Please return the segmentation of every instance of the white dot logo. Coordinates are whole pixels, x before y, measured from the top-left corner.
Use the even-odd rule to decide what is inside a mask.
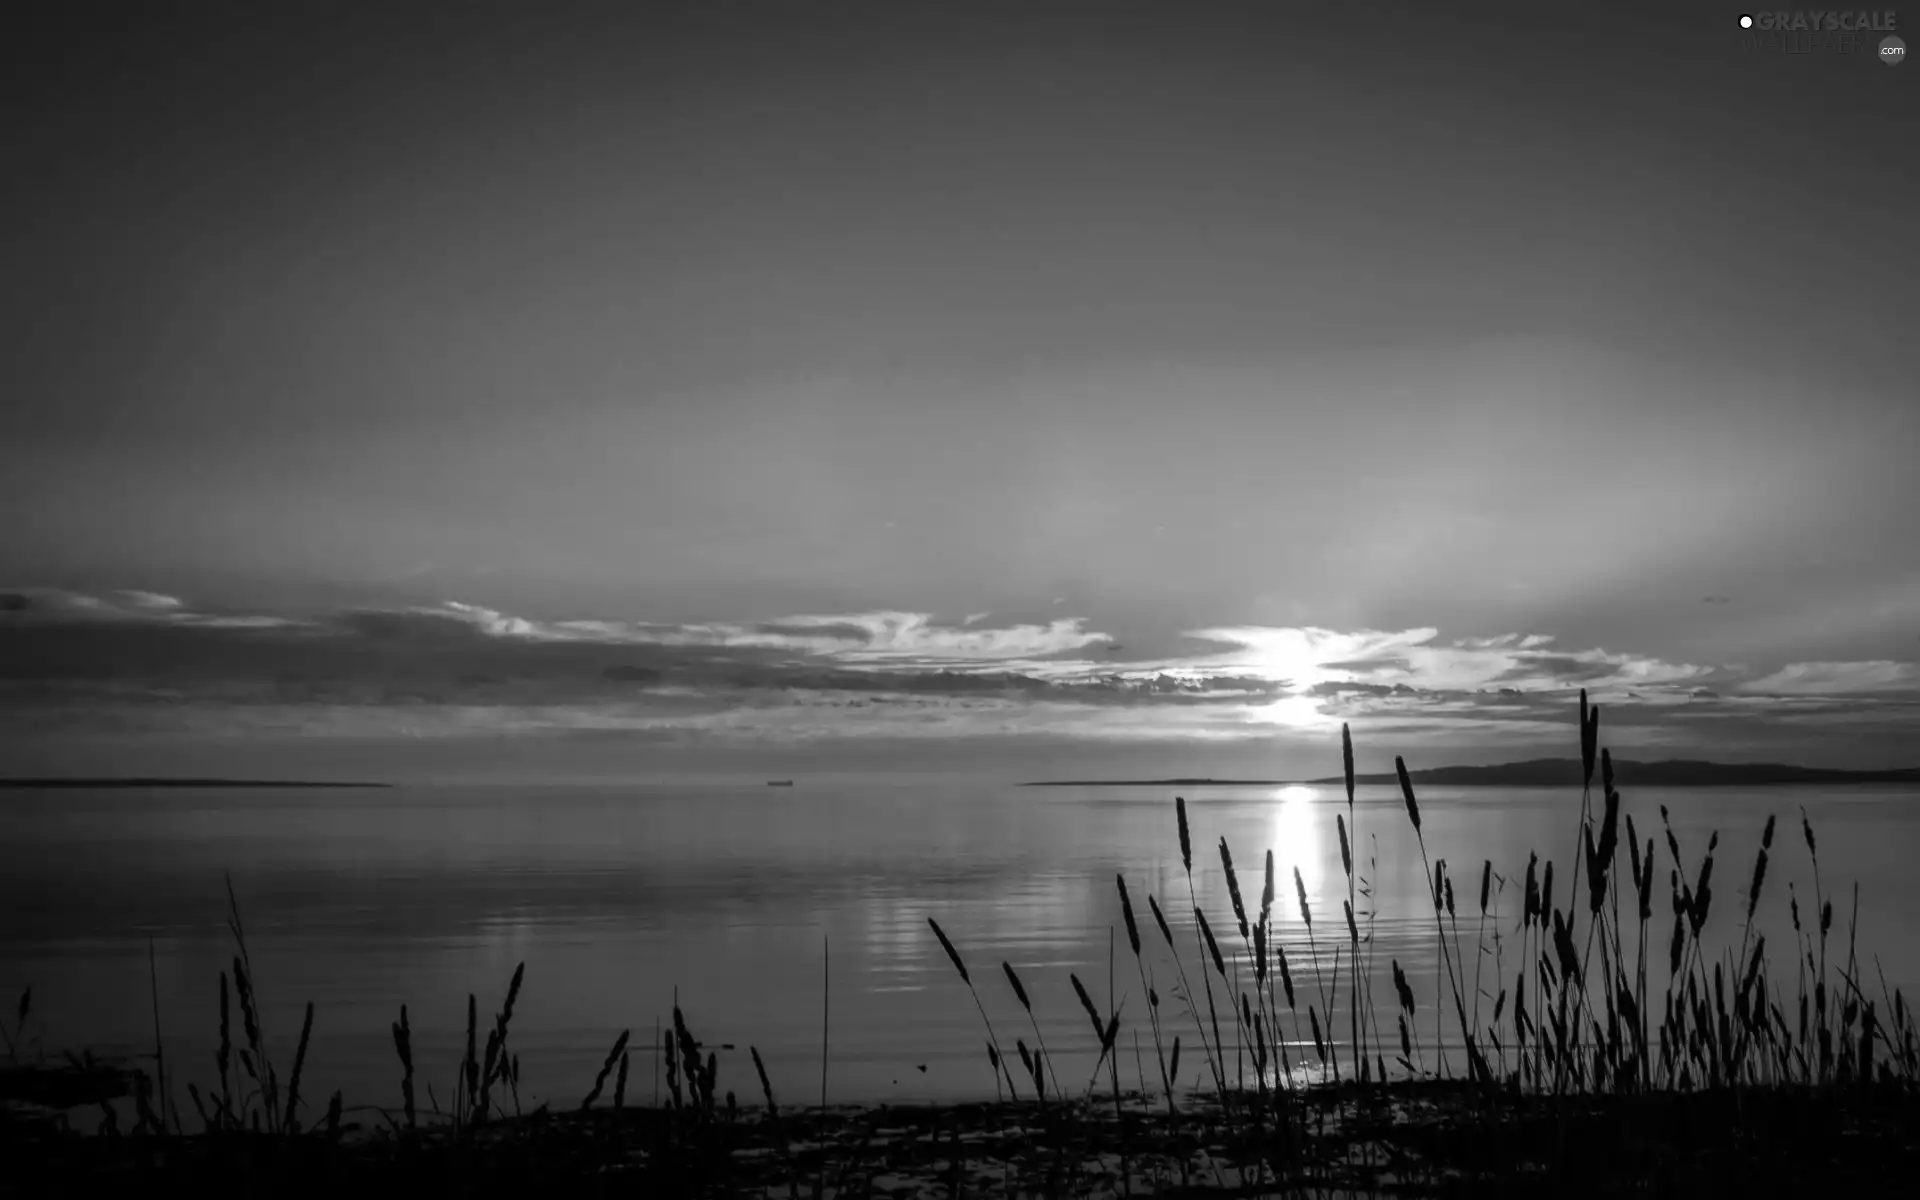
[[[1743,29],[1751,29],[1754,24],[1754,18],[1750,15],[1741,15],[1738,19],[1739,26]]]
[[[1903,62],[1906,54],[1906,47],[1904,42],[1899,36],[1889,36],[1880,43],[1879,50],[1879,59],[1888,66],[1896,66]]]

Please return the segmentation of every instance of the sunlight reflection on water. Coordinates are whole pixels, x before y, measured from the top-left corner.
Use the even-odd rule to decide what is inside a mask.
[[[1281,788],[1274,794],[1271,828],[1266,841],[1275,854],[1277,876],[1297,867],[1310,899],[1321,899],[1321,880],[1320,859],[1326,834],[1316,826],[1320,797],[1314,788],[1296,785]],[[1285,888],[1277,877],[1276,882],[1276,906],[1285,894]],[[1242,870],[1236,862],[1236,873]]]
[[[148,1053],[153,1037],[146,954],[152,936],[170,1063],[204,1086],[217,1032],[218,972],[231,967],[222,872],[231,870],[245,913],[269,1039],[278,1047],[298,1030],[305,1001],[314,1000],[313,1095],[343,1087],[350,1102],[393,1100],[391,1024],[408,1003],[422,1071],[449,1077],[463,1041],[467,994],[490,1021],[516,963],[528,964],[513,1030],[530,1092],[575,1104],[620,1029],[633,1032],[637,1078],[650,1080],[651,1030],[678,997],[698,1037],[737,1048],[719,1055],[724,1077],[754,1093],[745,1046],[759,1045],[777,1090],[818,1096],[821,1019],[831,1018],[830,1092],[834,1099],[892,1100],[992,1096],[979,1013],[926,925],[930,916],[951,934],[1003,1039],[1027,1027],[999,964],[1019,970],[1063,1075],[1091,1067],[1095,1042],[1069,982],[1076,975],[1101,1006],[1113,995],[1146,1041],[1140,978],[1121,927],[1115,873],[1126,875],[1170,1035],[1194,1030],[1171,990],[1175,973],[1146,898],[1162,905],[1191,978],[1199,961],[1187,879],[1175,845],[1172,797],[1165,789],[916,789],[876,786],[766,796],[762,790],[420,788],[351,795],[212,793],[16,794],[0,814],[0,995],[34,984],[40,1047]],[[1823,876],[1831,892],[1861,881],[1861,951],[1879,954],[1892,987],[1920,978],[1920,931],[1902,915],[1920,899],[1920,883],[1900,859],[1920,830],[1920,803],[1892,789],[1630,792],[1626,803],[1645,838],[1668,803],[1691,876],[1710,830],[1720,830],[1724,878],[1745,879],[1767,813],[1790,820],[1805,803],[1819,833]],[[1291,876],[1300,870],[1323,967],[1348,946],[1340,907],[1348,892],[1333,823],[1348,810],[1340,787],[1201,788],[1186,792],[1194,836],[1193,891],[1245,986],[1218,847],[1227,838],[1250,916],[1257,911],[1266,849],[1276,856],[1275,926],[1299,985],[1303,1044],[1308,1002],[1323,1006]],[[1428,849],[1476,885],[1485,856],[1508,881],[1493,891],[1483,1007],[1512,972],[1518,893],[1529,849],[1566,866],[1579,797],[1525,790],[1431,790],[1421,794]],[[1421,999],[1415,1033],[1433,1044],[1439,953],[1422,864],[1396,788],[1361,788],[1352,814],[1354,859],[1374,897],[1358,901],[1378,980],[1398,961]],[[1812,879],[1796,841],[1777,841],[1759,920],[1785,926],[1789,880],[1805,895]],[[1467,959],[1478,933],[1477,886],[1459,896]],[[831,947],[831,1013],[822,1013],[823,938]],[[1667,913],[1658,902],[1654,944],[1664,947]],[[1344,1039],[1345,1007],[1336,996],[1332,1024]],[[1202,1068],[1189,1048],[1182,1074]]]

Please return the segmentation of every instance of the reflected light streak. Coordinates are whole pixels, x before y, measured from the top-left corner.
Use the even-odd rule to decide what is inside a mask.
[[[1316,819],[1316,788],[1292,784],[1277,791],[1272,809],[1269,842],[1276,858],[1276,871],[1283,879],[1276,879],[1276,890],[1283,897],[1289,890],[1283,881],[1290,881],[1293,869],[1297,867],[1310,899],[1317,910],[1321,879],[1319,831]],[[1298,919],[1297,905],[1287,905],[1276,899],[1276,908],[1290,919]]]

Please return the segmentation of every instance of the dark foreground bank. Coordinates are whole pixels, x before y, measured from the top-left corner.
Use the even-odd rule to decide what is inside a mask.
[[[1064,1196],[1223,1194],[1250,1196],[1456,1196],[1889,1194],[1906,1188],[1920,1171],[1920,1099],[1907,1087],[1739,1090],[1555,1099],[1455,1083],[1407,1083],[1310,1089],[1296,1094],[1297,1118],[1279,1125],[1224,1118],[1216,1101],[1193,1101],[1174,1112],[1133,1095],[1115,1102],[848,1108],[771,1115],[760,1105],[716,1110],[610,1107],[503,1119],[461,1132],[405,1127],[397,1114],[321,1125],[303,1134],[160,1134],[148,1130],[84,1137],[15,1110],[0,1136],[0,1195],[153,1193],[231,1196]]]

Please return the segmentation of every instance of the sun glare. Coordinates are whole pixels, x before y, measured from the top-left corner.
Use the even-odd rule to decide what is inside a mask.
[[[1277,700],[1259,710],[1264,718],[1274,724],[1289,728],[1302,729],[1316,728],[1328,723],[1329,719],[1320,712],[1320,702],[1315,697],[1304,695],[1294,695]]]

